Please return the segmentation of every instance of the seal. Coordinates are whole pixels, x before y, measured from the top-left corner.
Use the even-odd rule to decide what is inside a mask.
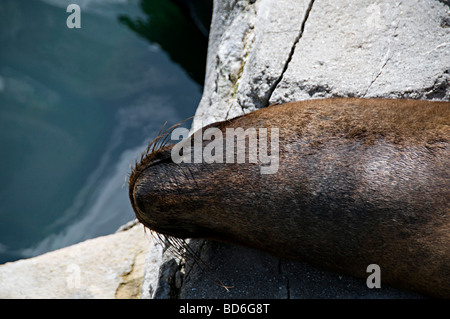
[[[204,133],[211,127],[225,133],[228,128],[264,128],[271,132],[278,129],[278,157],[277,170],[270,174],[261,174],[262,160],[249,161],[251,155],[247,151],[245,163],[191,162],[174,162],[172,150],[179,144],[169,145],[163,141],[169,133],[163,134],[151,144],[131,173],[129,180],[129,195],[132,206],[139,221],[154,231],[179,238],[204,238],[257,248],[283,258],[305,261],[313,265],[362,278],[367,278],[367,265],[376,264],[381,268],[381,283],[435,297],[450,298],[450,103],[412,100],[337,98],[286,103],[258,110],[230,120],[211,124],[197,131]],[[205,151],[211,140],[202,140],[201,146]],[[195,143],[191,140],[187,145],[193,148]]]

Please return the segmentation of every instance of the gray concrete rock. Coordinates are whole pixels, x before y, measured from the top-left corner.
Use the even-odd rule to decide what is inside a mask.
[[[374,1],[280,0],[236,1],[215,1],[211,32],[204,92],[194,120],[194,129],[218,120],[228,119],[273,103],[338,96],[412,98],[449,100],[450,55],[449,6],[436,0],[388,1],[390,0]]]
[[[247,1],[231,0],[233,1],[214,1],[213,12],[208,47],[207,65],[206,72],[204,90],[202,97],[193,122],[193,131],[207,124],[227,118],[230,106],[235,99],[235,92],[242,74],[243,68],[250,52],[254,37],[254,33],[251,31],[255,28],[256,16],[256,10],[254,5]],[[214,104],[214,110],[210,107]]]
[[[31,298],[36,299],[94,298],[119,299],[140,298],[143,282],[146,250],[152,243],[152,238],[146,234],[142,225],[135,224],[123,230],[113,234],[92,239],[29,259],[25,259],[0,265],[0,299],[27,299]]]
[[[287,69],[271,96],[270,103],[338,96],[376,97],[450,100],[449,80],[450,64],[450,30],[443,23],[449,16],[449,8],[434,0],[426,1],[413,0],[411,1],[314,1],[303,33],[297,44]]]
[[[199,256],[205,264],[192,264],[186,267],[186,275],[178,295],[181,298],[197,299],[202,298],[219,298],[223,299],[244,298],[260,299],[347,298],[421,298],[421,296],[408,292],[401,291],[390,287],[382,287],[382,289],[368,289],[365,281],[346,276],[317,269],[307,264],[278,259],[273,256],[253,249],[214,242],[195,241],[192,245],[199,248]]]
[[[193,125],[194,130],[212,122],[231,118],[276,103],[338,96],[412,98],[450,101],[450,9],[447,1],[427,0],[393,1],[389,0],[368,1],[332,0],[258,0],[254,1],[234,0],[215,0],[209,43],[206,77],[203,96],[196,113]],[[173,270],[161,269],[156,286],[163,287],[166,281],[173,290],[160,296],[183,298],[421,298],[416,294],[396,290],[382,285],[382,289],[369,289],[364,281],[316,269],[308,265],[281,260],[259,251],[206,241],[191,241],[192,248],[204,263],[193,263],[190,257],[176,261],[167,249],[163,254],[170,263],[163,263]],[[151,290],[145,284],[143,289]]]

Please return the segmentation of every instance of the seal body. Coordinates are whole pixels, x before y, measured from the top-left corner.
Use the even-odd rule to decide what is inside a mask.
[[[132,205],[138,219],[149,228],[163,234],[183,238],[205,238],[248,246],[269,252],[280,257],[305,261],[317,266],[367,279],[367,265],[379,264],[382,283],[436,297],[450,298],[450,103],[425,101],[341,98],[295,102],[268,107],[230,120],[212,124],[202,129],[217,128],[224,132],[229,128],[256,128],[279,129],[278,170],[272,174],[261,174],[262,161],[239,163],[175,163],[172,158],[173,145],[162,147],[145,155],[129,177],[129,194]],[[202,147],[206,148],[209,141],[202,141]]]

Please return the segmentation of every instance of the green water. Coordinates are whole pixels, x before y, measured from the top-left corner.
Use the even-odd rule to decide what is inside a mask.
[[[126,178],[135,159],[149,141],[155,137],[164,122],[175,123],[193,115],[201,97],[207,39],[181,12],[171,1],[125,1],[0,0],[0,263],[31,256],[114,231],[122,224],[134,218],[127,196]],[[68,3],[81,3],[81,29],[69,29],[66,24]],[[192,47],[180,38],[191,39]]]

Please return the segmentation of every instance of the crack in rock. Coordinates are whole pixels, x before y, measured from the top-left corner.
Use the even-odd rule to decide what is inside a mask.
[[[306,22],[308,19],[311,10],[315,0],[311,0],[306,10],[305,15],[303,19],[299,33],[295,39],[288,57],[280,75],[275,81],[270,88],[267,99],[266,100],[264,104],[264,108],[265,107],[269,106],[270,100],[272,95],[276,88],[283,78],[285,73],[286,72],[294,54],[297,45],[303,34],[305,27]]]
[[[382,73],[383,70],[387,63],[390,59],[390,50],[388,47],[388,50],[383,59],[383,61],[376,76],[374,77],[366,89],[363,95],[364,98],[367,94],[369,90]]]

